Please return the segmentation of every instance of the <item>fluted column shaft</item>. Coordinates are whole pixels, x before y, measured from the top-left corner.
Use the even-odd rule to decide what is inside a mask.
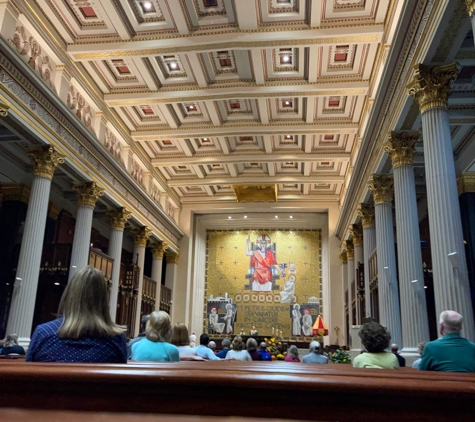
[[[369,257],[376,247],[376,235],[375,226],[369,227],[363,227],[363,240],[364,246],[363,250],[364,254],[363,260],[364,264],[364,274],[365,296],[365,317],[371,317],[371,295],[369,273]]]
[[[475,329],[471,302],[459,203],[448,113],[446,109],[441,107],[428,109],[422,115],[422,126],[424,137],[424,154],[426,169],[426,178],[430,235],[436,310],[438,316],[443,310],[455,310],[464,316],[463,335],[472,341],[475,341]],[[447,256],[456,251],[456,267],[454,267]]]
[[[45,231],[51,183],[51,179],[39,176],[35,176],[32,184],[27,213],[24,228],[21,247],[13,293],[6,334],[15,333],[19,336],[19,342],[23,345],[28,345],[30,338],[36,299],[37,288]]]
[[[152,265],[152,279],[156,281],[157,283],[156,294],[155,311],[161,310],[160,309],[160,304],[161,284],[161,280],[163,264],[163,254],[161,258],[159,258],[154,256],[153,258]]]
[[[110,234],[108,253],[110,257],[114,259],[113,267],[112,272],[112,285],[110,293],[110,298],[109,303],[111,319],[115,321],[117,309],[118,294],[119,286],[120,271],[121,267],[121,260],[123,239],[124,231],[113,227]]]
[[[134,261],[136,258],[136,263],[139,267],[139,279],[137,300],[137,304],[135,320],[134,335],[136,335],[140,332],[141,314],[142,295],[143,285],[144,268],[145,256],[145,245],[135,244],[133,252],[134,256]]]
[[[352,289],[352,285],[354,281],[355,277],[355,271],[354,258],[352,257],[353,258],[348,257],[348,263],[347,265],[348,275],[347,279],[348,283],[347,289],[348,287],[348,292],[349,320],[349,329],[351,330],[352,326],[356,324],[355,323],[353,319],[352,304],[353,300]]]
[[[178,310],[176,310],[173,304],[174,303],[174,299],[178,293],[176,283],[177,269],[177,265],[180,254],[171,252],[166,254],[167,264],[165,278],[165,286],[171,289],[172,291],[171,301],[172,303],[170,314],[173,323],[176,323],[176,315]]]
[[[358,263],[363,263],[363,244],[354,244],[354,263],[355,269],[354,267],[355,288],[356,310],[356,316],[355,325],[361,325],[361,302],[358,297],[358,295],[360,280],[356,280],[356,271]]]
[[[343,344],[349,345],[348,342],[348,331],[347,320],[345,312],[345,307],[347,306],[350,312],[349,301],[349,296],[347,293],[345,296],[345,292],[347,292],[348,284],[348,267],[346,251],[344,251],[340,256],[342,264],[341,269],[342,267],[342,288],[343,296],[342,294],[343,316],[343,331],[344,339]]]
[[[395,198],[398,259],[402,330],[403,342],[404,347],[403,352],[410,353],[415,353],[419,342],[430,341],[424,283],[424,279],[421,250],[414,175],[414,169],[412,165],[402,165],[394,168],[394,176]],[[416,279],[418,283],[411,283]]]
[[[398,289],[395,245],[393,227],[392,204],[388,202],[383,202],[375,205],[375,217],[378,271],[378,284],[380,323],[388,329],[392,337],[392,342],[402,345],[401,319],[400,310]]]
[[[38,281],[45,231],[49,197],[52,178],[57,165],[64,162],[64,156],[57,151],[52,146],[48,145],[38,148],[31,148],[28,153],[35,170],[35,176],[32,183],[21,246],[7,328],[7,334],[16,333],[22,346],[29,346],[31,331],[35,306]]]
[[[93,214],[94,209],[89,206],[80,206],[77,211],[74,236],[71,255],[71,263],[69,275],[69,281],[75,273],[88,265],[88,261],[90,248],[90,243],[92,226]]]

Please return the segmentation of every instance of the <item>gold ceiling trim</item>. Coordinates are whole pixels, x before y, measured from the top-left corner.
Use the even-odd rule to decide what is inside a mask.
[[[255,202],[259,201],[270,202],[277,202],[277,184],[265,184],[257,185],[255,184],[251,185],[245,184],[240,185],[231,185],[236,195],[238,202]]]
[[[194,46],[180,46],[132,50],[106,51],[87,53],[79,53],[69,52],[74,59],[79,61],[84,60],[93,60],[122,57],[153,56],[168,54],[176,54],[194,52],[201,52],[221,50],[229,50],[259,48],[294,46],[306,46],[330,44],[351,43],[377,42],[380,38],[381,33],[369,35],[356,35],[310,39],[306,38],[302,39],[298,39],[292,38],[284,40],[275,40],[252,42],[229,42],[202,44]]]
[[[355,95],[367,95],[367,88],[362,89],[330,90],[321,90],[302,92],[298,91],[290,92],[247,93],[235,94],[232,98],[241,99],[266,98],[293,97],[324,96]],[[187,102],[190,101],[190,97],[178,97],[176,98],[150,98],[119,100],[106,100],[110,107],[129,106],[145,104],[167,104]],[[203,101],[222,100],[229,98],[229,94],[223,94],[221,95],[214,95],[199,97],[195,97],[193,101]]]

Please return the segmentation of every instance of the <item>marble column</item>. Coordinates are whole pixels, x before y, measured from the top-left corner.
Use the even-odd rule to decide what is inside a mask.
[[[174,306],[173,306],[175,295],[177,294],[176,289],[176,283],[177,265],[179,257],[179,253],[167,253],[165,254],[167,262],[166,272],[165,279],[165,286],[171,289],[172,292],[171,297],[171,303],[172,301],[170,315],[172,318],[172,322],[175,323],[177,322],[173,316],[174,314]]]
[[[421,112],[424,146],[428,210],[435,299],[437,317],[443,310],[453,310],[459,312],[464,318],[462,334],[471,341],[475,341],[475,327],[471,299],[458,195],[450,127],[447,107],[451,84],[458,74],[458,65],[455,63],[447,65],[430,68],[421,64],[416,66],[413,80],[408,86],[408,94],[413,96]]]
[[[375,206],[375,219],[377,254],[378,280],[378,284],[380,323],[388,329],[392,337],[392,342],[397,343],[400,347],[403,345],[402,341],[401,318],[398,287],[395,246],[392,209],[393,187],[393,177],[389,175],[378,175],[374,174],[371,178],[368,185],[373,195]]]
[[[51,145],[29,149],[29,155],[35,169],[35,176],[32,183],[21,246],[7,328],[7,333],[17,333],[21,346],[29,346],[31,331],[35,306],[39,274],[46,224],[49,197],[52,178],[57,165],[64,162],[64,156],[57,151]]]
[[[78,208],[76,218],[75,229],[71,255],[69,276],[69,280],[79,271],[88,265],[89,259],[90,244],[93,214],[94,209],[98,198],[104,194],[103,190],[94,182],[87,182],[72,186],[77,196]]]
[[[349,311],[349,296],[347,291],[348,287],[348,268],[347,270],[348,265],[347,254],[346,250],[343,250],[340,255],[340,258],[342,266],[342,286],[343,298],[342,302],[343,308],[343,324],[344,324],[343,328],[344,338],[343,344],[349,345],[348,342],[348,331],[347,320],[345,312],[345,307],[348,307]],[[345,296],[345,292],[347,293]]]
[[[348,272],[347,279],[348,298],[349,320],[348,318],[349,329],[351,332],[351,329],[354,324],[352,306],[353,301],[352,286],[354,282],[355,278],[354,251],[354,246],[352,241],[348,240],[344,242],[344,246],[346,250],[347,256],[347,268]]]
[[[371,294],[370,283],[369,258],[376,247],[375,217],[374,205],[370,204],[361,203],[357,211],[362,223],[363,229],[363,249],[364,255],[363,259],[364,269],[364,281],[365,303],[365,315],[367,319],[372,316],[371,307]]]
[[[473,33],[475,33],[475,0],[465,0],[465,1],[467,8],[468,14],[469,14],[472,25]]]
[[[392,132],[384,148],[391,158],[394,170],[394,181],[397,241],[400,296],[403,348],[402,353],[406,355],[418,356],[417,351],[417,345],[421,342],[430,341],[426,300],[424,288],[424,278],[422,256],[420,242],[419,226],[413,162],[413,158],[416,152],[415,145],[420,139],[420,132]]]
[[[155,307],[155,311],[159,311],[160,309],[161,280],[162,278],[163,256],[168,246],[165,242],[161,242],[156,245],[152,251],[153,255],[152,268],[152,276],[151,278],[157,282],[156,295]]]
[[[110,313],[112,320],[115,321],[117,308],[121,262],[123,238],[125,225],[127,221],[131,216],[131,212],[123,208],[113,210],[109,210],[107,213],[111,218],[111,233],[110,235],[108,252],[109,256],[114,259],[112,273],[112,284],[109,303]]]
[[[358,267],[358,264],[363,264],[363,228],[359,225],[353,224],[350,228],[350,232],[352,236],[353,240],[354,250],[354,261],[355,269],[354,267],[355,277],[355,286],[356,308],[356,316],[355,325],[361,325],[361,315],[362,311],[361,309],[362,303],[361,303],[364,298],[364,286],[361,286],[361,282],[356,276],[356,271]]]
[[[140,327],[142,312],[142,302],[144,267],[145,255],[145,251],[147,240],[152,234],[151,230],[144,226],[134,231],[134,249],[133,254],[134,256],[134,260],[139,267],[139,280],[136,311],[134,327],[134,335],[137,335],[140,331]]]

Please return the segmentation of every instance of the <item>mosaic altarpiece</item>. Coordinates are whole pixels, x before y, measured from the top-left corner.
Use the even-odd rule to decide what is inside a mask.
[[[206,269],[204,331],[210,334],[249,334],[254,325],[259,335],[277,335],[283,337],[312,337],[312,325],[322,310],[321,230],[255,230],[223,231],[207,230],[207,254]]]

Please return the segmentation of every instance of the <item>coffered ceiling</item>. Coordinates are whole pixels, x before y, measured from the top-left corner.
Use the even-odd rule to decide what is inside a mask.
[[[314,200],[339,200],[345,180],[355,160],[364,127],[385,61],[400,11],[393,0],[125,0],[34,0],[57,32],[69,56],[85,69],[102,93],[105,102],[129,130],[132,139],[182,201],[235,199],[232,184],[272,183],[277,185],[279,198]]]

